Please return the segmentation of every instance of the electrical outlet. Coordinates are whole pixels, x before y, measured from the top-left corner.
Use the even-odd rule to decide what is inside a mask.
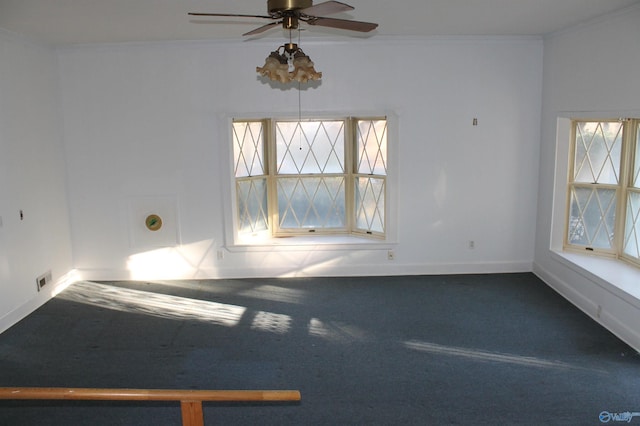
[[[473,240],[469,240],[468,244],[468,248],[471,249],[475,249],[475,241]]]
[[[395,260],[395,252],[393,250],[389,250],[387,254],[388,261],[389,260]]]
[[[52,281],[52,275],[51,271],[47,271],[47,272],[36,278],[37,288],[38,292],[45,285]]]

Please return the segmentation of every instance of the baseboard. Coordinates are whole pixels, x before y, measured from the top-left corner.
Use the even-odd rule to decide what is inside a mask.
[[[125,269],[78,269],[78,279],[93,281],[130,280],[176,280],[201,279],[267,278],[300,277],[379,276],[414,275],[488,274],[493,273],[519,273],[532,271],[532,261],[504,262],[437,263],[431,264],[411,264],[397,263],[393,260],[385,261],[381,263],[370,265],[334,265],[327,267],[323,264],[317,265],[286,267],[249,267],[221,266],[217,268],[200,268],[196,270],[184,271],[172,276],[166,274],[156,275],[151,271],[143,275],[135,274]]]
[[[74,282],[78,280],[77,272],[73,270],[62,276],[49,286],[43,288],[30,299],[26,301],[5,315],[0,320],[0,334],[7,330],[18,322],[26,317],[48,301],[65,288]]]
[[[611,293],[601,288],[599,294],[592,290],[593,294],[591,298],[585,290],[585,281],[595,289],[600,287],[597,283],[582,276],[580,284],[574,285],[561,278],[539,264],[533,263],[533,273],[550,287],[599,324],[615,335],[635,350],[640,353],[640,335],[634,326],[628,324],[618,309],[603,309],[606,300],[611,305],[616,303],[625,307],[627,311],[635,311],[626,318],[640,318],[640,308],[617,296],[611,300]]]
[[[0,318],[0,333],[4,332],[48,301],[51,297],[43,297],[39,292],[34,298],[30,299]]]

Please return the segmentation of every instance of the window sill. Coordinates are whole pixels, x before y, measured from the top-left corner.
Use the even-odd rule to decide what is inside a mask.
[[[232,252],[253,251],[297,251],[320,250],[387,250],[396,246],[397,243],[386,240],[380,240],[348,235],[324,235],[322,236],[298,236],[274,238],[272,237],[248,237],[240,238],[233,244],[226,246],[226,249]]]
[[[569,252],[552,251],[552,257],[577,273],[592,281],[607,291],[625,300],[636,307],[640,308],[640,268],[631,265],[619,260]]]

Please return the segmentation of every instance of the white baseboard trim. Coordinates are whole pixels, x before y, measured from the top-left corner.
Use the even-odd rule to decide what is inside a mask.
[[[554,290],[594,320],[640,353],[640,334],[633,325],[629,325],[616,309],[602,309],[606,301],[610,304],[614,302],[625,307],[629,311],[638,311],[631,318],[640,318],[640,310],[635,303],[631,303],[608,289],[603,289],[599,282],[590,279],[584,274],[579,275],[582,282],[576,285],[569,283],[539,264],[533,263],[533,273]],[[584,280],[594,288],[599,289],[599,294],[594,293],[594,297],[590,297],[584,290]],[[611,299],[612,294],[616,299]]]
[[[369,265],[333,265],[329,268],[322,264],[318,265],[283,267],[248,267],[221,266],[217,268],[203,268],[180,272],[174,276],[167,275],[166,271],[157,276],[151,271],[143,275],[134,275],[131,271],[123,269],[78,269],[78,279],[94,281],[137,280],[143,281],[154,280],[222,279],[247,278],[319,277],[362,276],[434,275],[477,274],[531,272],[533,263],[529,261],[507,262],[446,263],[422,264],[404,264],[385,260],[384,263]]]
[[[33,298],[28,300],[5,315],[0,320],[0,333],[2,333],[30,314],[48,301],[51,297],[44,297],[39,293]]]
[[[27,300],[5,315],[0,320],[0,333],[2,333],[36,310],[69,285],[78,280],[78,276],[76,271],[72,270],[61,277],[49,286],[44,287],[31,298]]]

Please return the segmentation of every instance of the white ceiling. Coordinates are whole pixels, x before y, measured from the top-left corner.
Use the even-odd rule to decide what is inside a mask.
[[[54,45],[81,43],[109,43],[141,41],[190,40],[239,38],[242,34],[270,21],[260,19],[236,18],[195,18],[188,16],[186,12],[206,12],[266,15],[267,0],[0,0],[0,28],[24,35],[32,39]],[[378,29],[366,36],[398,36],[515,35],[544,35],[638,4],[640,0],[342,0],[355,7],[355,11],[330,16],[379,23]],[[304,36],[338,35],[352,37],[362,34],[311,27]],[[282,30],[270,30],[259,37],[283,37]]]

